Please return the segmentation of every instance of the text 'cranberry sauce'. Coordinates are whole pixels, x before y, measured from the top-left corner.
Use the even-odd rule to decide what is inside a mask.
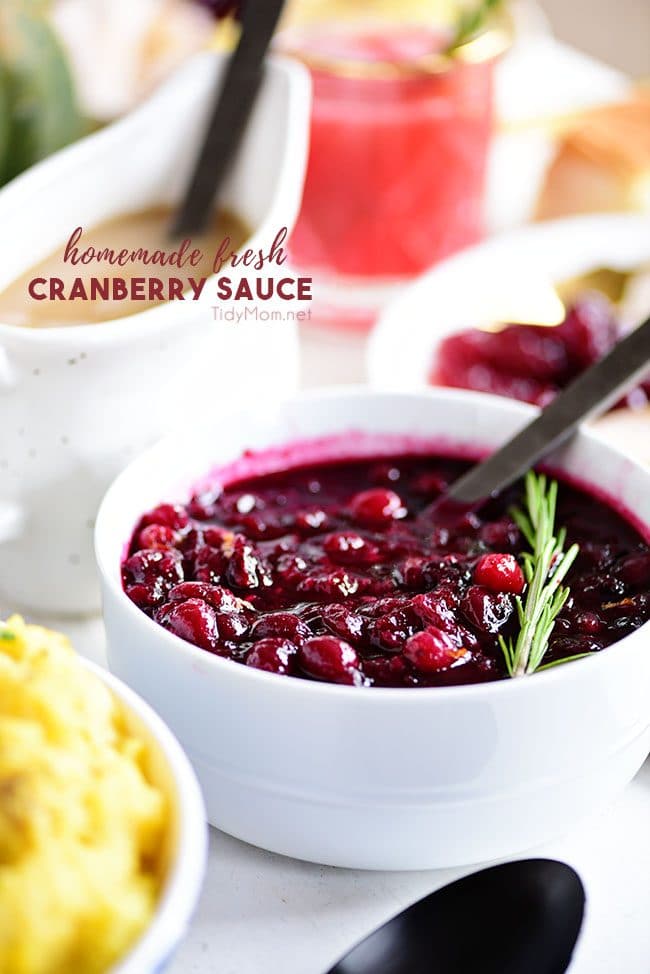
[[[526,588],[518,556],[527,546],[507,509],[523,498],[520,484],[477,513],[468,513],[447,524],[437,523],[428,506],[468,465],[463,461],[420,456],[328,463],[252,478],[194,498],[186,505],[162,505],[141,517],[122,568],[124,589],[129,598],[163,627],[208,652],[277,674],[358,686],[414,687],[477,683],[507,676],[497,636],[517,633],[515,597]],[[650,619],[650,549],[629,523],[607,505],[568,485],[560,485],[557,525],[567,527],[568,543],[579,542],[581,552],[568,578],[572,593],[555,625],[547,661],[601,650]]]

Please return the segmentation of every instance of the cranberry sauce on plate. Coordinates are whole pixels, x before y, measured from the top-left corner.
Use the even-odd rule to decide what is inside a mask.
[[[441,342],[429,380],[435,384],[487,392],[529,402],[543,407],[585,369],[596,362],[612,349],[622,335],[612,306],[604,296],[594,292],[583,294],[569,309],[563,322],[556,327],[524,325],[510,325],[498,332],[470,329],[450,336]],[[623,405],[639,408],[650,402],[650,380],[629,393]]]
[[[387,687],[424,687],[498,680],[507,675],[497,636],[517,634],[515,599],[525,588],[519,555],[527,546],[507,509],[523,498],[520,484],[476,513],[439,524],[428,506],[467,466],[466,461],[421,457],[331,462],[248,479],[194,498],[186,506],[163,504],[141,517],[121,571],[127,596],[165,629],[207,651],[270,672],[335,683]],[[561,483],[557,521],[581,550],[568,578],[572,594],[557,621],[546,660],[550,661],[603,649],[650,619],[650,549],[631,525],[608,506],[577,489]]]

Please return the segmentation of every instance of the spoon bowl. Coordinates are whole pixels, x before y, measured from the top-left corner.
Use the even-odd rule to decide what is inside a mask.
[[[585,894],[579,875],[566,864],[554,860],[530,859],[491,867],[461,879],[434,892],[406,909],[369,935],[339,961],[327,974],[464,974],[475,971],[485,974],[563,974],[568,968],[583,920]]]

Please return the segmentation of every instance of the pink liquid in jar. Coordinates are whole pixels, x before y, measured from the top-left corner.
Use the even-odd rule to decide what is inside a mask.
[[[326,34],[303,41],[303,55],[311,70],[313,89],[310,154],[301,212],[292,239],[293,258],[299,266],[353,277],[384,278],[413,276],[447,255],[477,241],[482,236],[484,188],[487,152],[492,128],[493,59],[479,63],[451,62],[446,69],[436,72],[422,69],[420,59],[442,48],[439,36],[421,28],[396,28],[390,33],[366,33],[357,36]],[[387,66],[385,71],[363,71],[371,63]]]

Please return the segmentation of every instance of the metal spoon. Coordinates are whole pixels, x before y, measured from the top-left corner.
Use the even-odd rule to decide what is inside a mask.
[[[476,465],[451,485],[445,495],[433,504],[433,509],[437,512],[443,504],[473,505],[489,497],[512,483],[545,455],[566,441],[584,420],[604,412],[632,387],[650,366],[650,318],[617,344],[605,357],[582,373],[567,387],[530,423],[507,443],[485,460]]]
[[[494,974],[563,974],[568,968],[582,924],[585,901],[584,889],[578,874],[566,864],[554,860],[538,859],[513,862],[489,868],[459,880],[434,892],[405,910],[368,936],[341,959],[327,974]]]

